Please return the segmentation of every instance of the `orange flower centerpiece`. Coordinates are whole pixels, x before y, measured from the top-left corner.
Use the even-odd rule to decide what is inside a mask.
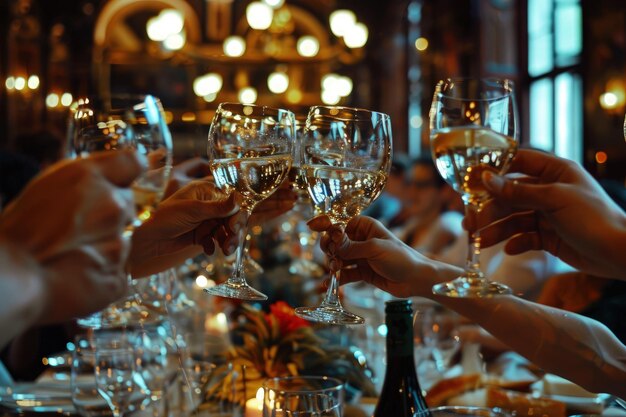
[[[266,314],[247,305],[243,305],[245,321],[234,330],[236,336],[240,337],[242,341],[241,345],[234,346],[227,352],[226,363],[221,371],[230,370],[229,375],[217,386],[210,387],[207,394],[212,397],[243,404],[248,398],[253,398],[264,380],[271,377],[320,374],[337,377],[345,381],[353,388],[362,391],[364,395],[370,396],[376,394],[368,370],[359,362],[348,348],[328,346],[326,341],[316,334],[310,323],[296,316],[293,309],[287,303],[280,301],[270,306],[270,313]],[[229,389],[234,385],[236,390]]]

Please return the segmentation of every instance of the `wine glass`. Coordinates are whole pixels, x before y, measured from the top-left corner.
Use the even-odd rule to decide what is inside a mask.
[[[172,165],[172,138],[166,123],[163,109],[159,100],[152,96],[114,96],[101,99],[81,99],[73,106],[68,127],[68,135],[72,153],[78,157],[84,157],[94,152],[117,151],[124,149],[133,149],[143,158],[147,160],[148,170],[134,181],[132,187],[136,211],[135,219],[126,227],[124,234],[126,238],[130,238],[134,229],[150,218],[162,196],[168,181]],[[160,315],[143,307],[133,291],[134,285],[132,278],[128,273],[129,287],[129,296],[111,305],[102,311],[78,321],[82,326],[95,328],[124,326],[133,323],[144,323],[156,322],[162,319]]]
[[[78,414],[84,417],[97,417],[110,416],[112,410],[98,390],[95,377],[95,349],[88,339],[81,335],[75,338],[71,364],[70,383],[70,387],[72,402]]]
[[[105,341],[101,340],[96,341],[95,356],[95,373],[96,385],[100,393],[105,399],[111,408],[114,417],[122,417],[125,411],[128,407],[133,394],[137,389],[135,382],[136,378],[135,373],[135,354],[131,345],[124,339],[119,340],[109,339]]]
[[[334,378],[319,376],[296,376],[294,377],[282,377],[269,379],[264,382],[263,417],[297,416],[302,417],[341,417],[343,413],[344,390],[342,382]]]
[[[316,209],[326,214],[334,224],[345,227],[350,220],[371,204],[380,194],[385,185],[390,168],[392,147],[391,124],[389,116],[385,114],[361,109],[338,107],[317,106],[310,109],[303,134],[301,147],[302,163],[307,190]],[[330,283],[325,297],[319,307],[299,307],[295,311],[298,316],[309,320],[333,324],[362,324],[365,320],[359,316],[349,312],[342,307],[338,294],[339,267],[336,271],[331,268]],[[338,265],[335,259],[331,259],[330,266]]]
[[[318,233],[310,229],[306,223],[310,218],[314,216],[314,207],[309,196],[306,185],[302,168],[301,146],[303,133],[306,123],[306,117],[296,117],[296,141],[293,150],[293,163],[289,175],[289,180],[297,198],[288,221],[291,226],[291,238],[294,242],[293,258],[288,269],[292,275],[317,278],[321,278],[324,273],[323,268],[314,261],[314,249],[318,237]]]
[[[267,296],[247,285],[243,260],[247,243],[248,220],[256,205],[271,195],[282,183],[287,176],[292,162],[291,152],[295,135],[295,121],[293,113],[286,110],[254,105],[230,103],[221,103],[211,124],[208,141],[208,155],[216,186],[227,192],[236,191],[242,198],[240,214],[241,226],[238,231],[238,244],[235,267],[232,274],[226,282],[205,290],[209,294],[246,300],[266,300]]]
[[[135,334],[133,340],[133,346],[135,354],[136,368],[136,372],[140,374],[142,380],[149,391],[153,414],[156,417],[162,415],[167,408],[167,389],[173,377],[174,364],[170,363],[167,344],[157,331],[144,329]]]
[[[482,182],[482,173],[489,172],[502,175],[508,168],[517,150],[518,127],[517,114],[513,83],[508,79],[448,79],[440,81],[436,87],[430,112],[430,132],[432,156],[441,175],[462,197],[467,215],[478,213],[489,196]],[[433,287],[434,294],[456,297],[490,297],[495,295],[510,294],[511,290],[507,285],[488,280],[481,271],[479,262],[480,246],[480,232],[474,232],[470,237],[470,242],[464,274],[452,281],[438,284]]]

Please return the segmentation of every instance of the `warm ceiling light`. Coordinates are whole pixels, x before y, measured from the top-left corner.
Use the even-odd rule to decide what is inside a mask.
[[[329,21],[331,29],[334,35],[338,37],[343,36],[356,24],[356,17],[354,13],[350,10],[345,9],[341,9],[335,11],[330,14]]]
[[[15,78],[12,76],[10,76],[6,78],[5,85],[8,90],[13,90],[15,87]]]
[[[153,17],[148,20],[146,27],[146,29],[148,36],[152,41],[161,42],[165,40],[168,37],[169,33],[168,29],[163,25],[159,17]]]
[[[246,9],[246,16],[249,26],[254,29],[260,30],[264,30],[269,28],[272,22],[273,18],[273,9],[266,4],[258,1],[256,1],[249,4]]]
[[[72,94],[67,92],[65,93],[63,93],[60,100],[62,105],[66,107],[68,107],[72,104],[73,98]]]
[[[228,36],[224,41],[223,46],[223,50],[226,55],[232,57],[238,57],[242,56],[245,52],[246,48],[246,44],[244,38],[237,36]]]
[[[300,55],[306,57],[314,57],[319,51],[319,41],[313,36],[303,36],[298,39],[297,44],[297,50]]]
[[[368,30],[364,23],[356,23],[345,33],[344,37],[344,41],[346,45],[350,48],[359,48],[363,47],[366,43],[368,38]]]
[[[23,77],[16,77],[14,83],[14,88],[19,91],[24,89],[26,85],[26,79]]]
[[[217,94],[221,89],[223,84],[223,80],[221,75],[216,73],[209,73],[195,79],[193,84],[193,88],[194,92],[197,96],[204,97],[211,94]]]
[[[331,90],[323,90],[321,94],[321,98],[323,103],[327,105],[333,105],[338,104],[341,98],[335,91]]]
[[[289,85],[289,79],[286,73],[280,72],[274,72],[269,75],[267,83],[270,91],[275,94],[280,94],[284,93],[287,89]]]
[[[240,103],[249,104],[253,104],[257,99],[257,90],[252,87],[245,87],[240,90],[238,94],[238,98]]]
[[[184,26],[184,19],[182,15],[178,10],[172,9],[167,9],[162,11],[159,15],[159,19],[161,24],[168,30],[170,34],[178,33],[182,31]]]
[[[336,79],[334,84],[335,90],[339,96],[344,97],[348,96],[352,92],[353,86],[353,82],[349,77],[345,76],[341,76]]]
[[[59,102],[59,98],[58,94],[54,93],[50,93],[46,98],[46,105],[49,107],[53,108],[58,106]]]
[[[617,107],[618,103],[618,97],[615,93],[611,92],[606,92],[602,94],[601,94],[599,99],[601,107],[605,109],[613,109]]]
[[[173,51],[182,49],[186,42],[186,37],[184,31],[179,33],[171,34],[163,41],[163,46],[167,49]]]
[[[321,81],[322,90],[335,91],[337,88],[336,83],[337,85],[337,81],[341,77],[336,74],[331,73],[324,76]]]
[[[284,2],[284,0],[263,0],[265,4],[266,4],[274,9],[277,9],[283,6]]]
[[[38,76],[36,75],[31,75],[28,79],[27,84],[28,88],[34,90],[38,88],[40,84],[40,80]]]

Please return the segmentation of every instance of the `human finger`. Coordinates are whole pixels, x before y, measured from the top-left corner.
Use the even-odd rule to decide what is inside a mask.
[[[536,216],[532,213],[523,213],[512,215],[506,218],[491,224],[488,226],[480,229],[481,246],[485,247],[489,247],[522,233],[537,232],[538,228]]]
[[[108,180],[116,186],[127,187],[145,170],[145,161],[141,162],[136,152],[132,150],[121,150],[114,152],[99,152],[91,154],[88,158],[76,161],[79,163],[87,163],[96,167],[99,172]]]
[[[225,218],[231,216],[237,212],[239,209],[233,193],[226,198],[222,200],[207,201],[195,200],[191,201],[191,203],[187,213],[191,218],[204,221],[205,220],[217,218]]]
[[[517,172],[541,178],[542,182],[552,182],[557,181],[564,171],[571,169],[572,163],[568,160],[543,151],[527,149],[519,149],[507,172]]]
[[[312,229],[311,230],[319,232],[324,232],[329,229],[332,225],[330,218],[324,214],[316,216],[311,219],[307,222],[308,227]]]
[[[367,216],[357,216],[350,220],[347,225],[345,231],[348,236],[353,240],[366,240],[372,238],[379,238],[384,239],[392,236],[388,229],[380,222],[377,220]]]
[[[500,200],[500,204],[507,204],[513,207],[520,208],[540,210],[551,210],[555,209],[562,203],[559,198],[560,184],[529,184],[494,174],[489,171],[484,171],[482,177],[483,182],[494,198]]]

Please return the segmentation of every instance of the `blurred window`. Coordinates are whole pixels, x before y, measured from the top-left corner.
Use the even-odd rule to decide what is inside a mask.
[[[530,136],[530,145],[582,163],[583,146],[582,87],[580,61],[582,50],[582,12],[580,0],[528,0],[528,75],[530,82],[529,112]]]

